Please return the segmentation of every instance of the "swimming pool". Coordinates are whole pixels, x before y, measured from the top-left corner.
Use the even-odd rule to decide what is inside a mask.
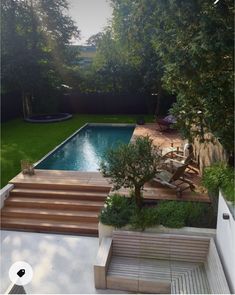
[[[105,124],[87,124],[72,135],[54,150],[44,157],[41,161],[36,164],[35,169],[58,170],[93,171],[98,171],[99,165],[104,156],[104,155],[108,148],[116,146],[121,143],[129,143],[135,127],[135,125],[117,124],[113,124],[109,125]]]

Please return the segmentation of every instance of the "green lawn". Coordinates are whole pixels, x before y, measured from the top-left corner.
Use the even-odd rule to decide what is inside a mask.
[[[131,115],[74,115],[72,119],[67,121],[55,123],[45,124],[28,123],[20,119],[12,120],[1,125],[1,187],[5,186],[16,174],[20,172],[20,160],[24,159],[28,159],[35,162],[42,158],[47,153],[64,140],[75,131],[86,123],[136,123],[136,118],[139,116]],[[153,122],[153,116],[145,116],[146,122]]]

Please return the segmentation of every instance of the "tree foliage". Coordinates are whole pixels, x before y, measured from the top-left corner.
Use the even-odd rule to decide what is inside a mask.
[[[72,36],[78,36],[78,31],[74,23],[65,13],[68,6],[67,1],[57,0],[26,0],[22,1],[18,0],[3,0],[1,3],[1,34],[2,38],[1,47],[2,73],[2,83],[3,91],[9,91],[16,90],[21,91],[24,103],[42,98],[46,104],[45,100],[54,95],[56,90],[66,78],[69,72],[68,67],[70,60],[74,58],[70,53],[67,46]]]
[[[172,112],[177,118],[178,126],[185,137],[191,140],[198,135],[204,140],[204,133],[209,131],[218,137],[226,150],[231,154],[234,144],[234,102],[233,65],[234,45],[233,40],[234,20],[234,4],[232,0],[221,0],[216,2],[199,0],[191,0],[187,1],[181,0],[111,0],[113,8],[113,17],[110,28],[104,34],[105,38],[99,40],[98,45],[99,57],[97,63],[103,70],[95,74],[102,73],[103,87],[109,82],[109,89],[120,85],[121,90],[127,88],[131,85],[136,91],[157,94],[159,109],[159,101],[164,100],[165,95],[164,90],[178,97],[173,107]],[[112,76],[111,69],[115,69],[116,82],[111,84]],[[125,72],[125,64],[132,74]],[[122,78],[125,83],[121,84]]]
[[[119,145],[116,149],[110,149],[105,156],[104,161],[101,163],[100,170],[105,177],[110,177],[111,181],[114,185],[115,190],[119,189],[122,187],[134,189],[134,193],[133,193],[136,203],[139,208],[142,206],[142,202],[141,191],[145,183],[153,178],[156,174],[159,161],[160,157],[156,147],[154,147],[152,141],[149,137],[138,137],[134,143],[126,144]]]
[[[232,151],[234,142],[233,138],[234,122],[233,76],[233,29],[234,5],[232,1],[228,0],[222,0],[215,4],[210,1],[195,1],[167,0],[165,1],[157,1],[155,22],[156,32],[153,43],[155,49],[161,58],[164,65],[164,74],[162,80],[166,89],[177,95],[177,101],[173,108],[172,113],[178,118],[178,126],[183,130],[185,135],[189,138],[199,134],[203,140],[204,132],[210,131],[217,136],[228,151]],[[195,125],[199,127],[194,130],[194,134],[191,127]]]

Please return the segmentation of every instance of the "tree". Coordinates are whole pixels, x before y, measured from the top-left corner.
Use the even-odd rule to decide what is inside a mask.
[[[104,160],[100,166],[100,170],[105,177],[110,177],[110,181],[114,184],[113,189],[116,190],[122,187],[134,189],[134,197],[136,201],[138,208],[142,208],[142,197],[141,192],[145,183],[150,180],[154,177],[157,171],[157,167],[160,159],[159,153],[157,148],[153,146],[152,140],[148,137],[138,137],[134,143],[126,144],[119,145],[117,149],[110,149],[105,156]]]
[[[78,36],[78,31],[72,20],[64,14],[68,6],[67,1],[57,0],[52,0],[48,1],[42,0],[3,0],[1,3],[1,30],[2,40],[1,44],[2,76],[2,84],[4,91],[9,91],[15,89],[21,92],[25,116],[31,111],[31,102],[43,101],[44,105],[48,105],[48,98],[54,96],[57,89],[66,78],[68,70],[67,65],[72,57],[68,52],[67,45],[72,36]]]
[[[128,57],[129,63],[137,69],[141,77],[141,81],[137,87],[148,93],[156,93],[162,102],[165,96],[164,90],[178,97],[172,111],[177,118],[178,125],[184,136],[190,140],[199,135],[203,141],[205,132],[211,132],[219,138],[224,147],[230,154],[233,150],[234,140],[234,111],[233,66],[234,45],[233,40],[234,18],[234,4],[232,0],[221,0],[216,3],[212,1],[192,0],[187,1],[181,0],[141,0],[137,1],[125,0],[112,0],[114,10],[112,24],[113,34]],[[192,129],[195,124],[198,128]]]
[[[167,90],[177,95],[177,101],[173,107],[172,113],[177,117],[178,126],[183,132],[186,137],[192,140],[196,136],[200,136],[203,141],[204,133],[209,131],[217,136],[228,153],[233,152],[234,138],[234,107],[233,70],[232,66],[233,62],[233,31],[234,5],[233,1],[227,0],[222,0],[215,4],[210,1],[191,0],[186,2],[181,0],[162,0],[157,2],[155,11],[153,15],[156,31],[153,38],[153,46],[161,58],[164,66],[163,85]],[[192,129],[193,126],[199,127]]]

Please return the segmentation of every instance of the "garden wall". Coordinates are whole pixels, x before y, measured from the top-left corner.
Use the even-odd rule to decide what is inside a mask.
[[[201,143],[199,137],[195,138],[194,142],[193,143],[195,157],[197,161],[199,164],[200,170],[201,175],[203,171],[203,169],[207,166],[211,166],[214,162],[221,161],[227,161],[227,156],[225,151],[223,147],[220,143],[217,138],[216,138],[210,133],[206,134],[205,135],[205,142]]]
[[[10,93],[7,93],[1,94],[1,122],[3,122],[7,121],[11,119],[17,118],[23,116],[22,101],[20,93],[14,92]]]
[[[78,91],[74,91],[68,95],[65,95],[61,101],[60,106],[60,111],[64,112],[75,113],[100,114],[154,114],[156,106],[156,96],[151,96],[143,94],[123,94],[101,93],[93,93],[85,94]],[[166,115],[175,98],[171,96],[166,96],[161,100],[160,109],[160,115]]]
[[[77,92],[70,93],[72,94],[64,96],[61,102],[60,110],[64,112],[75,113],[100,114],[144,114],[153,113],[155,108],[155,102],[151,97],[139,95],[121,94],[96,94],[98,93],[90,94],[85,94]]]

